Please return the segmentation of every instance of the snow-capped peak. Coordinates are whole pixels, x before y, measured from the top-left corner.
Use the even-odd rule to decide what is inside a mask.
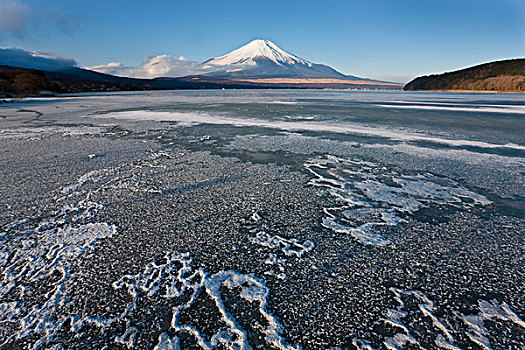
[[[257,39],[223,56],[213,58],[206,62],[207,65],[221,66],[239,64],[255,65],[257,60],[264,59],[270,60],[279,65],[286,64],[301,64],[311,66],[312,63],[297,57],[283,50],[271,41],[267,40]]]
[[[291,54],[285,51],[272,42],[268,40],[257,39],[225,55],[211,59],[198,66],[203,74],[216,77],[227,78],[241,78],[245,79],[264,78],[330,78],[341,79],[347,77],[326,65],[312,63]]]

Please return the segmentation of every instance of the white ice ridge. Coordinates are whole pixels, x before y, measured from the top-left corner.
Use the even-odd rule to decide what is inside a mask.
[[[485,322],[490,321],[494,322],[498,320],[511,323],[525,330],[525,321],[521,320],[511,309],[505,302],[499,302],[496,300],[489,301],[483,300],[479,300],[478,303],[480,312],[476,315],[463,315],[462,318],[465,323],[469,328],[467,334],[469,338],[481,348],[487,350],[491,350],[491,345],[488,336],[490,335],[485,326]]]
[[[423,323],[430,321],[431,326],[426,328],[431,330],[429,333],[433,339],[434,344],[431,348],[450,350],[459,350],[460,348],[455,344],[455,340],[451,332],[439,318],[434,314],[437,309],[433,301],[420,291],[414,290],[406,290],[395,288],[390,288],[390,291],[394,294],[394,298],[397,304],[394,308],[387,309],[384,313],[385,317],[383,321],[394,329],[396,333],[392,336],[385,336],[383,340],[383,344],[386,349],[393,350],[400,350],[405,348],[410,344],[409,348],[425,348],[422,344],[422,339],[412,334],[412,330],[414,326],[419,327],[423,326]],[[355,338],[353,344],[358,350],[374,350],[373,346],[366,340]],[[408,309],[406,305],[406,301],[417,304],[417,309]],[[428,346],[431,344],[424,344]]]
[[[405,308],[405,302],[402,300],[411,297],[417,302],[419,310],[425,318],[430,319],[435,330],[436,337],[434,341],[437,348],[452,350],[459,350],[460,348],[454,344],[455,340],[451,333],[441,321],[434,314],[436,308],[433,301],[429,299],[426,295],[419,291],[415,290],[404,290],[396,288],[389,288],[393,294],[398,305],[395,309],[388,309],[385,315],[385,322],[402,331],[397,333],[392,337],[387,337],[383,344],[389,349],[398,349],[402,348],[408,343],[419,345],[419,342],[410,333],[409,327],[403,324],[403,320],[408,317],[409,314]]]
[[[382,226],[396,225],[404,222],[420,209],[434,205],[444,205],[453,207],[459,210],[466,209],[479,205],[488,205],[492,203],[486,197],[468,190],[452,180],[438,177],[428,173],[409,175],[403,174],[374,163],[357,160],[345,159],[331,156],[309,160],[304,165],[315,177],[308,183],[313,186],[325,188],[339,202],[340,206],[324,209],[326,216],[321,225],[337,232],[349,234],[362,244],[366,244],[382,246],[390,244],[388,240],[377,233],[377,229]]]
[[[302,243],[296,239],[293,238],[289,239],[284,238],[278,235],[272,235],[263,231],[259,231],[256,235],[257,236],[251,239],[252,242],[269,248],[281,250],[286,256],[293,256],[300,257],[304,254],[312,250],[315,244],[312,241],[308,240]]]
[[[300,240],[293,238],[285,238],[276,234],[271,234],[263,230],[259,227],[255,227],[249,231],[256,236],[250,238],[251,242],[260,246],[268,248],[274,251],[274,253],[270,253],[268,257],[264,262],[265,265],[268,265],[272,268],[263,274],[282,280],[286,279],[285,267],[288,257],[300,258],[305,254],[311,251],[315,246],[313,242],[309,240],[302,242]],[[259,224],[262,219],[260,215],[255,211],[250,218],[254,223]]]
[[[386,309],[383,321],[394,329],[396,333],[391,336],[385,336],[382,340],[385,348],[393,350],[404,349],[409,343],[412,347],[419,348],[428,347],[447,350],[458,350],[465,346],[469,348],[480,348],[486,350],[491,350],[489,338],[490,334],[485,326],[485,322],[505,322],[525,330],[525,323],[510,308],[505,302],[478,300],[479,314],[465,315],[453,310],[451,315],[440,317],[436,316],[438,309],[435,303],[422,292],[417,290],[405,290],[397,288],[390,288],[396,303],[395,307]],[[460,331],[461,327],[446,327],[450,322],[449,316],[453,316],[455,320],[462,322],[468,327],[465,338],[470,339],[473,343],[457,345],[458,341],[452,333]],[[356,348],[362,350],[374,350],[373,346],[366,340],[355,338],[352,343]],[[427,329],[426,334],[421,332],[421,329]],[[434,345],[430,345],[429,341],[433,341]],[[413,330],[420,329],[418,332]]]
[[[378,104],[377,106],[386,108],[405,109],[435,110],[446,111],[478,112],[491,113],[502,113],[521,114],[525,114],[525,105],[477,105],[473,104],[461,106],[453,105],[449,105],[442,103],[431,103],[435,105],[431,105],[420,102],[415,103],[411,102],[396,102],[400,104]]]
[[[125,288],[132,297],[132,301],[128,308],[124,317],[129,320],[133,320],[134,312],[143,299],[152,298],[159,294],[167,300],[182,300],[174,307],[170,330],[159,335],[156,349],[177,349],[180,336],[191,337],[197,346],[204,349],[226,348],[235,349],[251,349],[254,341],[263,342],[262,347],[270,349],[297,349],[301,347],[288,345],[280,334],[283,330],[278,321],[266,309],[269,290],[262,281],[252,275],[247,275],[231,270],[210,275],[201,268],[193,268],[189,253],[170,252],[159,262],[152,262],[141,272],[135,275],[126,275],[112,285],[116,289]],[[214,307],[207,306],[207,312],[214,312],[220,320],[213,325],[213,334],[208,330],[201,330],[197,324],[191,324],[196,317],[194,305],[212,299]],[[124,337],[128,334],[133,334],[135,327],[132,322],[128,322],[124,333],[115,339],[118,342],[131,342],[128,347],[133,348],[135,337]],[[235,314],[235,308],[230,307],[232,302],[245,305],[243,313]],[[228,299],[224,298],[225,289],[228,289]],[[246,326],[253,327],[246,330]]]

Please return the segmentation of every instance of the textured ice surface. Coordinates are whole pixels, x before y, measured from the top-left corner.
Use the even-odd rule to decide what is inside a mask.
[[[304,120],[286,121],[267,120],[263,119],[234,117],[221,115],[216,115],[200,112],[169,112],[141,110],[133,111],[119,112],[108,114],[107,117],[130,120],[140,120],[145,121],[149,120],[178,122],[182,126],[191,126],[197,123],[217,125],[230,125],[246,127],[260,127],[290,131],[307,131],[329,133],[351,134],[382,138],[400,141],[421,141],[452,146],[466,146],[493,149],[494,148],[521,150],[525,150],[525,146],[519,144],[511,143],[500,144],[481,141],[458,139],[430,135],[414,131],[409,131],[402,129],[396,130],[389,128],[379,127],[371,127],[348,122],[342,123],[330,123]]]
[[[405,222],[421,209],[431,206],[446,206],[464,210],[479,205],[488,205],[492,203],[486,197],[468,190],[452,180],[437,177],[427,173],[411,175],[407,175],[378,164],[364,161],[347,159],[331,156],[308,161],[305,166],[315,177],[309,182],[313,186],[326,188],[330,195],[334,197],[341,206],[323,209],[327,216],[323,221],[322,225],[337,232],[349,234],[361,243],[382,246],[389,244],[389,240],[376,233],[376,229],[381,226],[391,226]]]
[[[479,300],[478,303],[479,309],[479,313],[475,315],[463,315],[462,318],[465,323],[468,327],[468,337],[482,349],[490,350],[491,346],[489,338],[490,333],[485,326],[486,322],[504,321],[515,325],[525,331],[525,322],[518,317],[505,302],[499,302],[496,300],[489,301],[483,300]]]
[[[39,339],[34,343],[33,348],[38,348],[53,341],[56,334],[66,327],[77,330],[87,323],[99,324],[112,323],[112,320],[101,321],[88,317],[60,313],[59,310],[67,304],[68,294],[73,287],[76,279],[81,278],[79,272],[72,272],[71,267],[76,259],[93,251],[98,240],[115,236],[118,232],[116,225],[95,220],[95,215],[105,207],[92,198],[98,193],[110,188],[149,192],[157,191],[139,178],[132,176],[120,176],[131,169],[146,167],[160,167],[159,158],[167,156],[152,152],[149,159],[125,164],[119,167],[90,171],[78,177],[76,182],[60,187],[54,198],[59,208],[49,215],[21,219],[5,226],[2,234],[6,243],[0,249],[0,321],[10,325],[13,331],[1,343],[6,344],[14,340],[29,337]],[[40,297],[39,304],[28,307],[25,301]]]
[[[174,91],[105,94],[97,96],[17,102],[2,106],[0,176],[0,348],[190,349],[255,348],[357,349],[479,349],[521,349],[525,339],[523,291],[523,173],[522,113],[484,113],[481,108],[519,108],[522,96],[316,91]],[[433,106],[478,108],[477,112],[377,107],[395,99]],[[354,235],[336,233],[337,229],[361,234],[362,245]],[[116,125],[107,126],[108,117],[117,117]]]
[[[4,235],[13,236],[0,250],[4,260],[0,266],[0,322],[12,326],[12,332],[3,339],[1,344],[7,344],[14,340],[31,337],[38,340],[34,342],[32,348],[36,349],[49,343],[64,326],[74,329],[84,322],[90,322],[89,318],[80,320],[77,315],[62,315],[58,310],[68,303],[68,294],[72,287],[72,283],[78,276],[76,272],[71,272],[71,266],[79,256],[92,252],[98,240],[115,236],[118,231],[116,226],[105,222],[88,222],[98,210],[104,208],[101,204],[90,200],[90,191],[80,191],[82,186],[89,182],[97,182],[99,172],[90,172],[80,177],[76,183],[62,187],[61,195],[55,198],[63,207],[51,216],[38,220],[26,218],[4,228]],[[35,305],[29,306],[25,302],[37,297],[40,301]]]
[[[507,323],[512,326],[525,330],[525,324],[510,308],[505,302],[478,300],[479,314],[465,315],[457,310],[449,310],[444,314],[432,300],[424,293],[418,290],[407,290],[391,287],[390,291],[394,298],[395,306],[386,310],[382,321],[385,329],[390,330],[377,340],[381,342],[381,348],[394,350],[409,348],[431,348],[451,350],[458,350],[466,347],[471,348],[491,349],[489,338],[496,335],[485,328],[485,322],[502,323]],[[366,350],[375,348],[367,340],[356,338],[352,344],[359,349]],[[466,334],[473,343],[466,342],[460,329],[459,322],[463,322],[467,326]]]
[[[233,349],[250,349],[253,343],[263,341],[267,349],[296,349],[300,347],[287,345],[281,334],[282,329],[278,321],[265,310],[269,291],[263,281],[252,275],[246,275],[232,270],[219,272],[212,275],[199,268],[193,268],[189,253],[170,252],[159,262],[150,263],[140,274],[124,276],[113,284],[114,289],[126,288],[133,299],[122,318],[132,319],[134,311],[143,299],[154,297],[157,293],[167,300],[176,299],[170,329],[160,335],[157,349],[176,347],[179,342],[179,337],[189,337],[195,346],[204,349],[228,348]],[[185,323],[199,317],[193,307],[210,299],[214,303],[207,306],[207,311],[215,314],[218,319],[213,326],[213,331],[199,329],[199,325]],[[124,338],[131,348],[134,344],[134,338],[128,335],[137,331],[132,322],[128,321],[125,332],[115,340],[122,343]],[[246,305],[240,315],[236,309],[232,307],[232,302]],[[245,329],[247,325],[254,328]]]
[[[250,274],[243,274],[233,270],[224,270],[210,275],[202,268],[194,267],[189,253],[170,252],[160,259],[153,259],[141,272],[122,276],[111,285],[115,293],[124,292],[130,296],[128,303],[112,309],[111,317],[93,315],[84,310],[69,311],[68,304],[71,292],[82,277],[83,271],[74,268],[76,260],[93,252],[99,240],[116,236],[119,232],[116,225],[96,221],[97,216],[106,207],[94,198],[108,191],[125,191],[159,194],[164,190],[145,176],[152,170],[161,171],[166,169],[165,162],[173,158],[169,153],[149,151],[149,157],[117,166],[90,171],[78,177],[76,181],[58,188],[54,197],[59,209],[41,218],[35,217],[16,220],[5,226],[1,235],[12,238],[0,250],[0,321],[3,325],[1,345],[8,346],[18,341],[28,341],[32,349],[55,347],[60,348],[63,335],[68,334],[74,339],[87,337],[94,330],[100,334],[113,334],[110,343],[128,348],[140,348],[144,338],[152,336],[144,331],[144,305],[171,306],[171,326],[158,335],[156,349],[179,349],[181,340],[192,348],[213,349],[217,348],[250,349],[254,343],[269,349],[299,349],[288,344],[281,335],[283,330],[276,318],[266,310],[269,291],[263,280]],[[277,250],[287,256],[299,257],[313,248],[313,243],[275,236],[254,236],[254,244],[261,244],[273,251]],[[217,320],[212,330],[192,321],[196,318],[210,316]],[[256,222],[262,218],[255,212],[251,219]],[[201,308],[207,309],[204,316]],[[40,299],[35,305],[33,299]]]

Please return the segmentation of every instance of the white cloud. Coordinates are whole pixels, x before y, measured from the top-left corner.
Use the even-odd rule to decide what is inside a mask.
[[[129,76],[140,78],[173,77],[178,77],[195,74],[198,74],[199,70],[199,63],[188,59],[182,56],[175,58],[166,54],[153,56],[146,56],[142,66],[140,69],[135,69],[128,72]]]
[[[144,78],[148,79],[160,77],[178,77],[202,73],[203,71],[200,67],[200,63],[188,59],[183,56],[176,58],[166,54],[161,55],[151,56],[146,56],[141,67],[128,67],[119,62],[111,62],[107,64],[97,65],[84,68],[103,73],[136,78]]]
[[[84,67],[82,68],[102,73],[109,74],[117,75],[123,71],[130,68],[123,65],[122,63],[118,62],[111,62],[107,64],[97,65],[89,67]]]
[[[32,12],[29,6],[19,1],[13,0],[0,0],[0,40],[6,33],[18,37],[22,37],[26,32],[31,21]]]

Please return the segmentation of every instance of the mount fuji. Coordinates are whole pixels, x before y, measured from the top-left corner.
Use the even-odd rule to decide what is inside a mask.
[[[326,65],[313,63],[285,51],[272,42],[268,40],[257,39],[225,55],[207,60],[201,64],[199,68],[209,76],[234,79],[274,79],[278,78],[307,79],[348,79],[357,80],[362,79],[357,77],[345,75]]]

